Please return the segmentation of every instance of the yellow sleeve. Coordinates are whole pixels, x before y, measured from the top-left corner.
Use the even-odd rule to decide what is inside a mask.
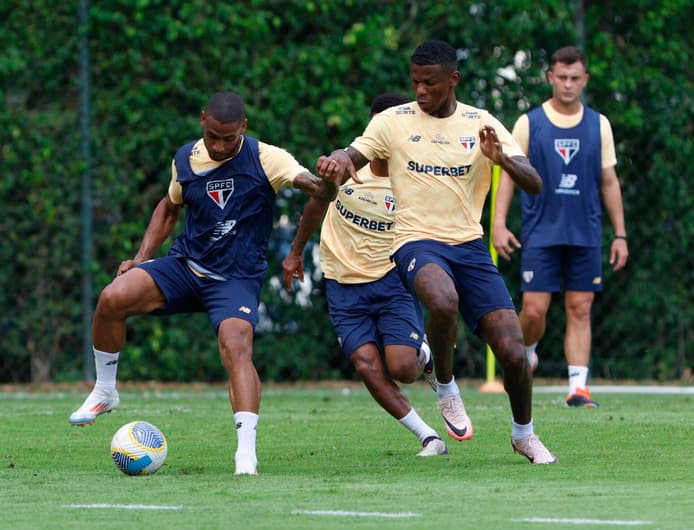
[[[518,145],[527,157],[529,142],[529,120],[527,114],[522,114],[518,119],[514,125],[512,132],[512,134]]]
[[[172,175],[168,190],[168,195],[172,203],[179,205],[183,203],[182,188],[180,184],[177,180],[177,171],[174,163],[172,160]]]
[[[259,155],[261,165],[266,174],[271,185],[276,192],[281,188],[293,186],[293,182],[297,175],[309,171],[303,166],[286,150],[276,146],[264,143],[259,141]]]
[[[617,161],[613,135],[609,121],[605,116],[601,114],[600,117],[601,153],[601,167],[604,168],[616,166]]]

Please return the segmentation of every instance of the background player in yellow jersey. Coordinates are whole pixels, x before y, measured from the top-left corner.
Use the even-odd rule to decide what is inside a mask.
[[[492,164],[499,164],[520,187],[530,193],[539,193],[542,181],[510,134],[498,120],[485,111],[456,101],[455,88],[460,79],[455,48],[441,40],[430,40],[418,46],[410,59],[410,78],[417,101],[389,109],[373,117],[363,134],[346,149],[339,149],[317,160],[318,175],[340,184],[350,176],[358,181],[357,170],[375,158],[388,160],[389,174],[397,204],[393,256],[402,281],[422,302],[430,314],[426,329],[434,358],[440,409],[448,434],[456,440],[466,440],[472,435],[472,424],[467,414],[452,372],[458,311],[474,332],[490,345],[503,369],[504,385],[509,397],[513,417],[511,438],[513,449],[537,464],[555,463],[556,459],[535,434],[532,419],[532,376],[523,345],[521,327],[511,298],[482,238],[481,213],[490,184]]]
[[[245,134],[248,122],[241,97],[233,92],[218,92],[209,99],[201,116],[202,137],[181,147],[174,157],[168,192],[156,206],[136,255],[120,264],[115,279],[101,291],[93,319],[94,352],[97,376],[94,389],[68,420],[74,425],[92,424],[99,415],[117,408],[121,400],[115,386],[119,356],[125,344],[127,318],[135,315],[207,312],[217,336],[221,360],[228,374],[228,391],[236,428],[235,474],[257,474],[256,433],[261,396],[261,382],[252,360],[254,330],[258,320],[258,306],[262,278],[267,268],[265,255],[274,217],[276,193],[282,187],[293,187],[326,201],[334,199],[337,188],[313,175],[283,149],[259,141]],[[186,210],[184,230],[175,240],[166,256],[154,258],[160,247],[172,232],[185,206]]]
[[[384,160],[373,160],[358,173],[363,183],[348,182],[341,187],[335,200],[329,206],[324,202],[309,197],[289,253],[283,261],[285,286],[291,291],[293,277],[303,281],[303,253],[306,243],[325,215],[321,231],[320,262],[325,277],[329,314],[343,351],[353,364],[371,394],[380,405],[418,438],[423,447],[417,456],[435,456],[447,453],[447,447],[436,431],[422,420],[396,382],[411,383],[418,378],[430,356],[429,348],[423,341],[423,317],[419,302],[405,289],[389,257],[394,231],[394,215],[397,208],[388,178],[388,166]],[[408,99],[401,95],[386,93],[375,98],[371,106],[371,116],[390,107],[406,103]]]
[[[597,407],[586,384],[591,350],[591,328],[590,315],[595,293],[602,290],[601,244],[602,234],[600,193],[610,218],[615,235],[610,250],[609,261],[615,271],[625,266],[628,254],[621,190],[615,169],[616,160],[614,143],[610,124],[606,117],[581,103],[581,96],[589,78],[585,56],[577,47],[567,46],[556,51],[550,59],[551,67],[547,77],[552,89],[552,98],[518,118],[512,134],[543,179],[543,191],[537,195],[522,194],[522,224],[520,241],[506,227],[506,218],[515,187],[512,179],[503,171],[497,196],[493,234],[495,248],[502,258],[509,260],[512,252],[522,244],[521,273],[522,307],[519,316],[522,325],[527,354],[533,367],[537,364],[536,346],[545,333],[547,315],[553,293],[565,289],[566,326],[564,344],[569,376],[569,389],[565,404],[570,406],[592,408]]]

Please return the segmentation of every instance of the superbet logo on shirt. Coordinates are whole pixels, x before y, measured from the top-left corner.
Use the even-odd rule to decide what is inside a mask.
[[[234,179],[226,179],[228,180],[216,181],[211,181],[207,183],[207,195],[223,210],[234,191]]]
[[[555,151],[563,160],[565,165],[568,165],[575,155],[579,152],[580,146],[580,139],[555,139],[554,144]]]

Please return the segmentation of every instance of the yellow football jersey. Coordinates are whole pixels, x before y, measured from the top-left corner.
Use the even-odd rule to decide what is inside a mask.
[[[326,278],[349,284],[370,282],[381,278],[395,265],[390,260],[390,251],[393,240],[395,217],[395,201],[388,178],[374,176],[368,165],[360,170],[359,175],[364,184],[358,184],[350,180],[340,188],[336,200],[331,203],[322,224],[320,243],[320,259],[321,267]]]
[[[458,244],[481,237],[484,232],[479,220],[490,187],[492,162],[483,155],[479,147],[479,129],[484,125],[491,125],[495,129],[505,154],[509,156],[525,156],[506,128],[487,111],[458,102],[456,110],[451,116],[444,118],[434,117],[421,111],[415,101],[404,105],[390,108],[373,117],[362,136],[358,137],[351,145],[370,160],[376,158],[387,159],[393,193],[398,202],[393,252],[409,241],[434,240],[450,244]]]

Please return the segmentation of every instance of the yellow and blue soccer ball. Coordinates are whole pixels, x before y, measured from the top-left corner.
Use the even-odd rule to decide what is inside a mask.
[[[111,454],[113,462],[124,473],[130,475],[147,475],[155,473],[165,462],[167,454],[167,442],[165,436],[156,426],[144,421],[134,421],[119,428],[114,435],[111,442]]]

